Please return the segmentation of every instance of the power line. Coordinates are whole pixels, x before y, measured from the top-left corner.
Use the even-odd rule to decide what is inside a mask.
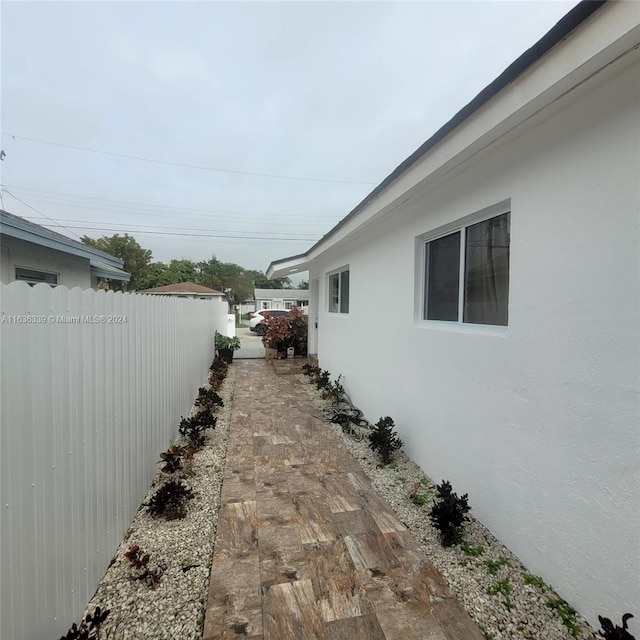
[[[314,238],[286,237],[278,237],[230,235],[204,234],[200,233],[194,234],[175,232],[149,231],[131,230],[130,233],[142,234],[153,235],[161,235],[175,237],[213,238],[230,239],[261,240],[283,241],[312,242]],[[92,231],[100,231],[129,233],[126,229],[117,229],[96,227],[76,226],[70,226],[70,228],[81,229]],[[57,224],[43,226],[63,226]],[[68,227],[61,227],[66,229]]]
[[[23,204],[53,223],[53,226],[58,226],[62,228],[71,233],[80,239],[82,238],[78,234],[63,226],[59,224],[54,220],[32,206],[22,200],[4,188],[3,192],[12,197]],[[46,226],[51,226],[50,224]]]
[[[85,220],[59,219],[57,225],[66,228],[59,222],[74,222],[80,224],[90,224],[88,225],[100,224],[120,227],[120,223],[112,222],[100,222]],[[271,231],[270,234],[274,235],[291,236],[295,236],[302,240],[318,240],[318,234],[299,234],[288,232],[277,232]],[[208,229],[198,228],[184,228],[185,231],[201,231],[213,233],[261,233],[256,231],[224,230]],[[167,230],[167,231],[179,229],[178,227],[165,227],[154,225],[142,225],[134,223],[129,223],[128,227],[133,227],[150,228],[156,230]],[[100,227],[76,226],[68,225],[72,228],[80,228],[96,230],[110,230]],[[28,216],[24,219],[37,219]],[[137,230],[133,230],[130,232],[137,232]],[[302,236],[308,236],[303,238]]]
[[[108,206],[96,204],[87,204],[56,198],[49,198],[45,196],[30,195],[30,199],[60,207],[96,211],[104,211],[115,215],[140,216],[156,218],[170,218],[175,219],[178,215],[182,219],[192,219],[210,221],[224,219],[228,219],[229,215],[221,212],[211,216],[206,216],[194,214],[184,214],[178,210],[174,212],[160,212],[123,208],[115,208]],[[287,220],[295,221],[295,227],[323,227],[323,223],[310,223],[300,219],[293,214],[280,215],[276,214],[271,215],[268,219],[257,217],[246,218],[240,211],[232,214],[235,221],[254,224],[266,224],[273,225],[274,221],[288,224]],[[330,226],[336,223],[327,221]]]
[[[12,134],[4,131],[2,135],[10,136],[14,140],[20,140],[86,152],[147,162],[171,166],[242,175],[300,181],[305,181],[327,183],[333,183],[375,186],[376,183],[344,180],[300,177],[226,169],[174,162],[118,153],[78,146],[59,143]]]
[[[193,208],[152,203],[148,203],[118,200],[88,196],[63,192],[51,191],[28,187],[22,187],[14,185],[8,185],[9,188],[20,192],[50,194],[54,196],[46,196],[51,198],[59,196],[82,200],[112,203],[119,205],[136,205],[143,208],[162,209],[168,209],[180,212],[189,211],[207,213],[220,213],[238,215],[254,215],[259,216],[294,217],[298,218],[300,214],[286,214],[274,212],[259,212],[211,209]],[[309,212],[302,217],[311,216],[317,217],[323,215],[325,215],[317,212]],[[340,216],[336,214],[332,214],[329,216],[339,220]]]

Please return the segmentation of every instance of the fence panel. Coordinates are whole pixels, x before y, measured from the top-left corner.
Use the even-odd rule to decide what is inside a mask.
[[[60,637],[82,613],[156,473],[158,454],[175,438],[180,417],[188,413],[213,355],[213,335],[227,328],[226,302],[179,299],[35,285],[18,282],[0,285],[0,499],[0,638],[35,640]]]

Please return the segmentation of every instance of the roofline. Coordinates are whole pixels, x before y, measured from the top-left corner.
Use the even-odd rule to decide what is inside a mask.
[[[129,282],[131,278],[131,274],[115,267],[112,267],[103,263],[95,261],[90,261],[90,275],[102,279],[109,279]]]
[[[20,217],[0,209],[0,232],[13,237],[59,251],[91,260],[93,258],[117,269],[123,268],[124,264],[123,260],[114,256],[57,233],[39,225],[25,221]]]
[[[136,293],[138,294],[153,295],[176,296],[195,295],[199,296],[218,297],[222,297],[225,295],[221,292],[217,293],[211,293],[199,292],[190,290],[180,291],[155,291],[149,289],[145,290],[137,290]]]
[[[383,191],[434,147],[494,97],[503,89],[521,75],[600,8],[610,0],[582,0],[564,16],[539,40],[516,59],[498,76],[407,158],[326,234],[309,249],[303,253],[272,261],[267,269],[267,273],[277,270],[277,265],[305,258],[334,235]]]

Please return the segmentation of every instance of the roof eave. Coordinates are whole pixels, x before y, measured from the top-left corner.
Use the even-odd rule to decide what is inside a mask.
[[[271,262],[266,273],[268,278],[278,277],[303,270],[307,270],[314,259],[324,251],[337,234],[387,189],[422,159],[435,147],[508,86],[548,53],[609,0],[582,0],[537,42],[520,56],[433,135],[408,157],[336,225],[306,252]]]
[[[23,223],[15,216],[10,217],[2,215],[1,220],[1,230],[3,234],[48,248],[91,260],[96,258],[117,269],[124,265],[124,260],[75,241],[58,234],[54,237],[48,234],[45,228],[40,229],[35,225]]]

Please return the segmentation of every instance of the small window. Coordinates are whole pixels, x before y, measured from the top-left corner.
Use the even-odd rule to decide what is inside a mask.
[[[328,283],[329,293],[329,312],[340,313],[349,313],[349,270],[348,268],[329,275]]]
[[[33,270],[22,268],[15,268],[15,279],[26,282],[32,286],[39,283],[47,283],[51,285],[58,285],[58,275],[54,273]]]
[[[292,309],[293,307],[293,302],[291,301],[285,301],[284,304],[284,308],[288,310]]]
[[[504,213],[427,242],[425,248],[425,300],[424,319],[491,325],[506,326],[508,322],[509,266],[510,236],[510,213]]]
[[[269,307],[269,303],[267,301],[263,301],[261,304],[261,308],[264,309],[268,309]]]

